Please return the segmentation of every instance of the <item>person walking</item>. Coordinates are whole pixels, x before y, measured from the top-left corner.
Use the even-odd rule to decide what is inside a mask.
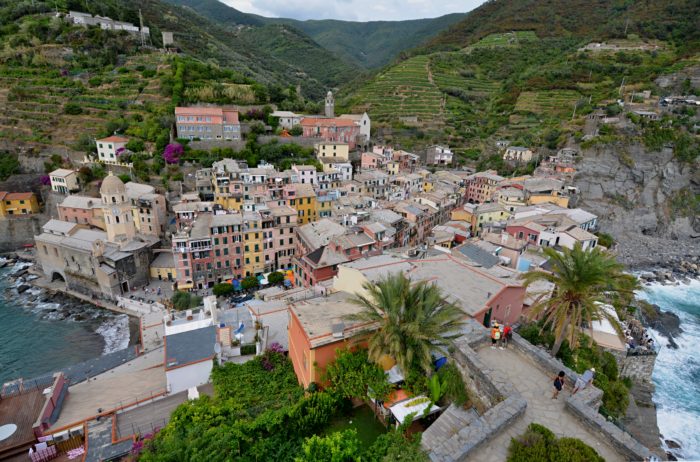
[[[495,349],[501,337],[501,333],[498,322],[495,322],[491,330],[491,336],[492,344],[491,349]]]
[[[580,390],[584,389],[591,384],[594,378],[595,372],[595,368],[591,368],[587,370],[576,380],[574,388],[571,395],[574,395]]]
[[[506,323],[504,328],[503,331],[502,346],[503,348],[507,348],[508,344],[512,338],[512,329],[508,322]]]
[[[557,399],[559,394],[562,390],[565,384],[565,373],[564,371],[560,371],[557,376],[556,375],[553,382],[554,390],[551,399]]]

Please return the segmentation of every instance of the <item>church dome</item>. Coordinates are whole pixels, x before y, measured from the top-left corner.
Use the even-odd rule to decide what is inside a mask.
[[[125,185],[116,175],[115,177],[111,171],[108,176],[103,180],[100,190],[101,195],[121,195],[125,194]]]

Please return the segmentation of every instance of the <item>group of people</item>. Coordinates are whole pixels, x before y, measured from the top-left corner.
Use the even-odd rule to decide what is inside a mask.
[[[491,339],[492,343],[491,348],[493,349],[497,348],[504,349],[507,347],[508,343],[512,338],[512,327],[507,323],[504,325],[494,321],[492,323],[491,334]]]
[[[571,394],[574,395],[579,391],[584,389],[592,383],[595,376],[595,368],[590,368],[580,375],[576,380]],[[566,382],[566,375],[564,371],[560,371],[553,379],[553,384],[554,390],[551,399],[558,399],[558,396],[565,386]]]
[[[633,320],[628,323],[624,321],[622,324],[626,341],[626,348],[629,350],[640,350],[644,351],[649,350],[649,351],[654,350],[654,339],[649,334],[646,328],[644,328],[637,320]]]

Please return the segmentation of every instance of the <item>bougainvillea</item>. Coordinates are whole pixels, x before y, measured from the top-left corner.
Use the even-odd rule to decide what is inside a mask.
[[[51,183],[49,175],[43,175],[40,177],[40,181],[41,185],[50,185]]]
[[[175,164],[179,163],[180,157],[184,151],[183,146],[179,144],[175,143],[171,143],[166,146],[163,153],[163,159],[169,164]]]

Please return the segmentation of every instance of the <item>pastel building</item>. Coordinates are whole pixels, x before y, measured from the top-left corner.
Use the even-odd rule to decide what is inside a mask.
[[[79,184],[76,170],[58,168],[49,174],[52,191],[62,194],[68,194],[79,190]]]
[[[360,133],[360,127],[352,120],[337,118],[315,117],[304,117],[301,122],[304,137],[319,138],[327,142],[338,142],[347,143],[350,150],[355,149],[357,137]]]
[[[237,110],[219,107],[208,107],[196,106],[194,107],[176,107],[175,112],[177,135],[178,138],[186,138],[191,140],[197,138],[204,140],[237,140],[241,138],[241,129],[239,119],[239,114]]]
[[[99,161],[109,164],[113,164],[118,162],[118,152],[124,149],[129,140],[128,138],[116,135],[105,138],[96,140],[96,143]]]
[[[33,192],[10,192],[0,191],[0,217],[28,215],[39,213],[40,209],[37,197]]]

